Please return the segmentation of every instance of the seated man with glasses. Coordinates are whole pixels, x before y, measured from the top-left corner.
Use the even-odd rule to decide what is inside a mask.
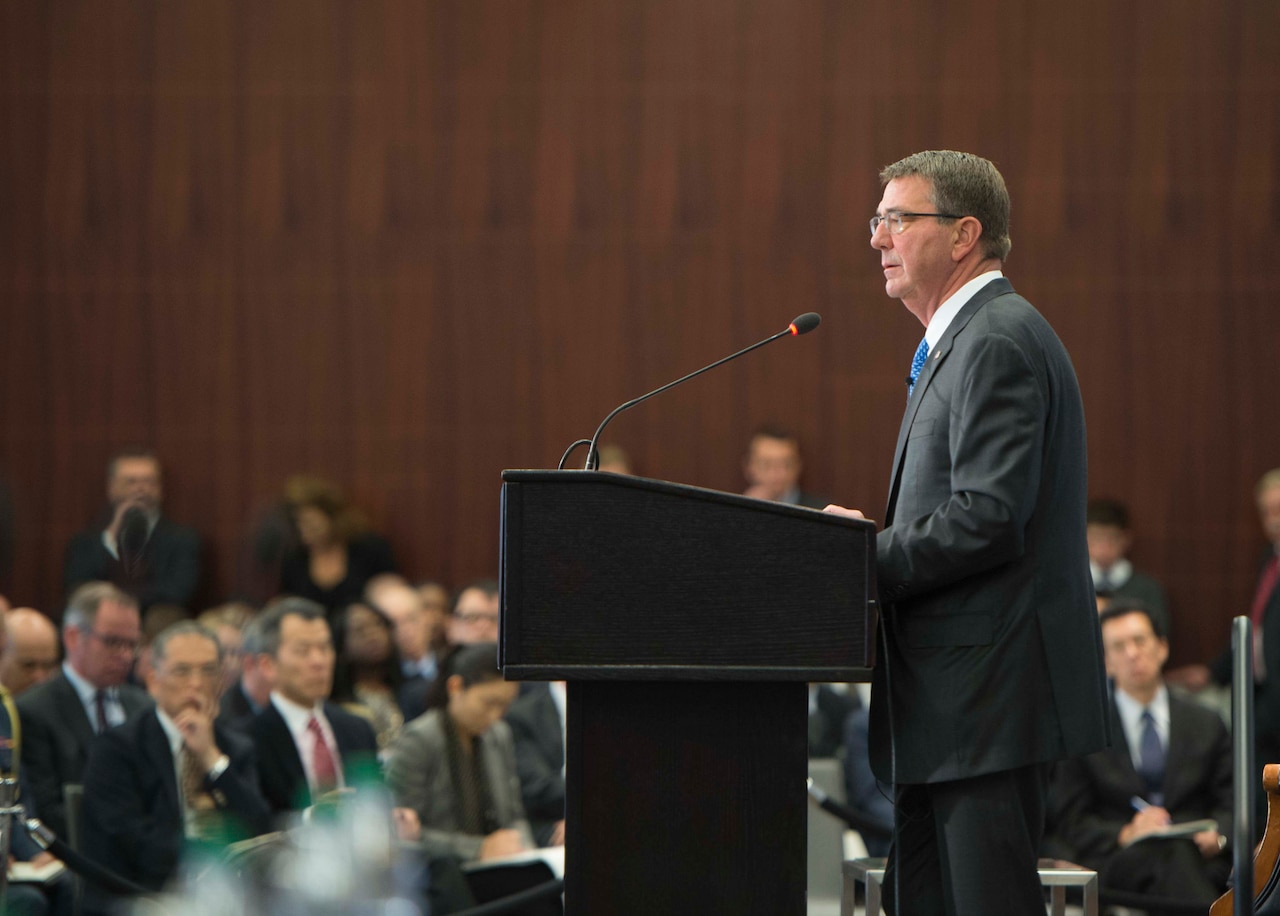
[[[85,775],[83,810],[85,854],[92,860],[143,887],[160,891],[178,871],[185,839],[219,846],[264,832],[269,826],[270,810],[258,787],[253,744],[248,738],[214,722],[218,709],[217,696],[222,674],[222,649],[213,631],[188,620],[169,625],[152,643],[153,663],[146,685],[157,706],[94,741]],[[86,885],[85,912],[113,912],[116,901],[95,885]]]
[[[25,693],[18,701],[23,740],[23,762],[42,820],[61,836],[66,837],[67,825],[63,794],[64,784],[83,782],[89,747],[97,735],[151,706],[151,698],[143,691],[126,683],[137,653],[141,630],[137,601],[108,582],[88,582],[74,591],[65,610],[62,626],[66,655],[59,675]]]

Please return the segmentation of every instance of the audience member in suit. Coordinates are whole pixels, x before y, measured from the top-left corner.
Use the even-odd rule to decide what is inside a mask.
[[[40,814],[21,763],[20,730],[14,729],[19,717],[12,696],[6,688],[0,685],[0,773],[7,778],[17,778],[19,783],[18,801],[25,808],[25,817],[38,819]],[[14,884],[9,885],[5,912],[11,916],[43,916],[48,913],[70,916],[74,899],[73,886],[69,878],[64,876],[44,885]],[[52,854],[40,848],[15,819],[10,837],[9,852],[14,861],[26,863],[39,867],[51,864],[57,860]]]
[[[66,549],[63,581],[67,595],[86,581],[109,581],[136,596],[142,611],[161,602],[188,608],[200,576],[200,539],[194,530],[174,523],[162,514],[162,482],[160,461],[151,450],[129,449],[116,454],[109,463],[107,477],[108,510],[101,521],[73,538]],[[142,510],[140,515],[125,516],[131,509]],[[132,531],[132,520],[137,518],[140,529]]]
[[[256,750],[261,789],[273,811],[280,813],[307,808],[318,795],[358,783],[363,777],[362,768],[377,774],[376,737],[368,722],[327,701],[332,686],[335,656],[331,633],[323,606],[303,598],[289,597],[272,602],[261,614],[263,653],[259,656],[274,684],[267,707],[251,721],[250,730]]]
[[[534,845],[525,816],[511,730],[501,718],[517,695],[517,684],[504,681],[496,663],[496,645],[489,642],[459,648],[447,658],[430,700],[428,712],[406,725],[387,763],[387,782],[397,804],[417,812],[423,846],[430,855],[450,854],[464,861],[482,861],[513,854]]]
[[[1088,756],[1059,762],[1052,778],[1053,810],[1060,822],[1051,830],[1079,864],[1098,870],[1102,886],[1209,905],[1224,891],[1231,862],[1226,848],[1232,822],[1232,755],[1229,735],[1218,714],[1167,690],[1161,672],[1168,655],[1168,642],[1156,616],[1137,601],[1118,601],[1100,615],[1105,661],[1114,686],[1111,707],[1113,747]],[[1207,818],[1216,820],[1218,826],[1187,837],[1139,840],[1170,825]]]
[[[61,674],[25,693],[18,701],[22,729],[25,767],[43,820],[59,835],[67,835],[63,788],[67,783],[82,783],[90,744],[99,733],[150,707],[152,699],[143,691],[126,683],[141,638],[137,601],[108,582],[85,583],[74,591],[62,619],[66,655]]]
[[[340,490],[329,481],[317,477],[295,476],[286,483],[286,498],[298,535],[298,544],[282,556],[280,592],[317,601],[331,616],[350,603],[362,600],[366,585],[376,576],[396,570],[390,547],[386,540],[368,531],[358,513],[347,503]]]
[[[50,679],[58,670],[60,649],[57,630],[47,616],[33,608],[17,608],[5,614],[5,642],[0,654],[0,681],[15,699],[31,688]]]
[[[868,829],[861,831],[868,853],[874,857],[883,857],[888,855],[894,820],[893,788],[876,778],[871,768],[869,737],[869,709],[860,703],[846,721],[844,775],[847,803],[850,808],[881,828],[880,834]]]
[[[252,742],[214,722],[221,673],[221,648],[214,633],[195,622],[175,623],[156,637],[148,688],[156,706],[107,731],[92,746],[85,778],[83,806],[85,856],[146,889],[161,890],[176,875],[187,839],[220,845],[267,831],[271,813],[258,787]],[[86,885],[85,910],[91,912],[113,913],[120,901],[92,882]]]
[[[195,620],[215,634],[221,647],[223,660],[223,674],[218,690],[219,698],[238,683],[242,672],[243,642],[243,631],[256,614],[254,607],[242,602],[230,602],[205,610]]]
[[[220,702],[219,721],[223,724],[246,733],[250,730],[251,721],[268,706],[274,683],[268,665],[264,663],[266,644],[263,634],[263,619],[260,614],[247,624],[241,634],[241,651],[240,676],[238,682],[223,693]]]
[[[566,686],[564,681],[555,681],[519,695],[504,717],[513,735],[517,771],[520,781],[522,802],[536,840],[540,846],[564,845],[566,729]]]
[[[895,783],[897,824],[885,875],[886,910],[896,913],[1030,913],[1044,908],[1037,867],[1051,762],[1108,746],[1106,696],[1097,615],[1087,566],[1085,425],[1079,386],[1068,354],[1049,324],[1012,286],[1001,270],[1009,248],[1009,196],[996,166],[971,153],[936,150],[917,153],[881,170],[884,192],[870,227],[889,298],[895,298],[925,329],[913,358],[884,515],[876,540],[882,644],[874,674],[870,722],[872,765],[877,777]],[[863,513],[832,506],[828,511],[854,518]]]
[[[491,580],[480,580],[468,584],[459,589],[454,598],[446,624],[446,634],[449,645],[460,646],[496,642],[498,635],[500,611],[498,584]]]
[[[799,484],[803,468],[799,442],[793,433],[777,426],[767,425],[757,430],[750,439],[743,462],[743,470],[747,485],[745,496],[822,510],[828,501],[802,491]]]
[[[1255,486],[1255,498],[1261,526],[1268,543],[1262,553],[1250,611],[1253,627],[1254,655],[1254,717],[1256,736],[1256,758],[1260,763],[1280,761],[1280,586],[1280,467],[1264,473]],[[1195,691],[1202,689],[1212,682],[1225,686],[1231,683],[1231,650],[1229,642],[1210,665],[1197,664],[1170,671],[1168,681]],[[1260,792],[1257,824],[1259,838],[1266,819],[1265,795]]]
[[[368,604],[392,622],[394,645],[402,677],[398,690],[400,710],[406,722],[424,713],[426,696],[436,676],[438,665],[436,638],[442,642],[447,596],[433,609],[428,609],[420,591],[409,586],[401,576],[389,574],[377,577],[366,590]]]
[[[397,738],[406,718],[401,703],[405,682],[394,640],[394,625],[391,619],[370,604],[353,602],[334,619],[333,633],[337,658],[331,699],[348,711],[365,718],[374,729],[380,754],[385,754]],[[420,692],[422,706],[425,710],[425,694]]]
[[[1093,499],[1088,505],[1086,518],[1088,546],[1091,572],[1096,592],[1117,599],[1131,599],[1141,602],[1158,620],[1164,631],[1168,634],[1170,621],[1164,589],[1156,579],[1135,570],[1128,556],[1133,540],[1128,508],[1121,502],[1110,499]]]
[[[830,684],[810,684],[808,690],[809,699],[808,712],[808,753],[811,758],[844,757],[846,730],[849,717],[861,704],[855,695],[835,689]]]

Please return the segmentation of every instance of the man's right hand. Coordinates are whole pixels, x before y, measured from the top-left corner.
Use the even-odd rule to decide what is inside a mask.
[[[519,831],[512,829],[501,829],[494,832],[485,837],[480,848],[479,859],[483,861],[517,854],[524,851],[525,847]]]
[[[120,530],[124,515],[128,511],[133,508],[142,508],[141,503],[136,500],[124,500],[116,506],[113,517],[107,529],[107,533],[117,546],[117,551],[119,548],[119,540]]]
[[[1121,830],[1118,837],[1119,843],[1122,847],[1127,846],[1140,838],[1165,827],[1171,823],[1171,817],[1166,809],[1156,806],[1150,806],[1136,814]]]

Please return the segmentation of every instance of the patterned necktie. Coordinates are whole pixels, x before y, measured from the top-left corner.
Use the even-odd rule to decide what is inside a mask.
[[[197,759],[184,746],[180,753],[183,782],[183,795],[185,806],[195,812],[206,812],[216,809],[216,804],[211,794],[205,790],[204,783],[206,772]]]
[[[908,397],[910,398],[916,383],[924,367],[929,351],[929,347],[927,339],[922,339],[916,350],[912,360],[908,384]]]
[[[307,723],[307,728],[314,738],[314,745],[312,761],[317,793],[327,792],[337,787],[338,783],[336,764],[318,721],[313,715]]]
[[[1163,785],[1165,773],[1165,752],[1156,729],[1154,718],[1148,708],[1144,710],[1141,719],[1143,728],[1140,738],[1139,754],[1140,762],[1138,774],[1144,781],[1147,787],[1146,799],[1155,805],[1163,805]]]

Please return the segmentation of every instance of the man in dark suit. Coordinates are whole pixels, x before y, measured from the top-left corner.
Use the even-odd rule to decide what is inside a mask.
[[[800,478],[803,468],[799,442],[794,434],[778,426],[767,425],[759,428],[751,437],[743,461],[743,472],[747,483],[746,496],[817,509],[823,508],[827,504],[824,500],[800,490]]]
[[[134,599],[108,582],[82,584],[73,594],[63,617],[63,636],[66,652],[61,674],[27,691],[17,702],[23,734],[24,763],[42,818],[57,834],[66,836],[67,826],[63,792],[64,784],[83,782],[89,747],[96,735],[151,706],[151,700],[145,691],[125,683],[137,652],[141,633],[138,608]]]
[[[1139,601],[1161,620],[1165,634],[1169,633],[1169,617],[1164,589],[1154,578],[1136,570],[1127,556],[1134,540],[1128,507],[1120,501],[1107,498],[1098,498],[1090,501],[1087,510],[1087,536],[1091,573],[1096,593],[1115,599],[1129,599]]]
[[[324,608],[315,602],[300,598],[284,598],[270,604],[259,617],[263,650],[259,658],[274,684],[269,703],[250,723],[250,733],[256,748],[260,786],[273,811],[282,813],[310,806],[317,795],[355,784],[367,774],[377,778],[376,737],[368,722],[326,701],[332,686],[335,652]]]
[[[1100,615],[1107,672],[1113,677],[1114,689],[1111,711],[1113,748],[1057,764],[1052,781],[1053,810],[1059,813],[1052,835],[1065,843],[1072,860],[1098,871],[1103,886],[1210,905],[1224,890],[1231,863],[1226,850],[1232,822],[1231,738],[1217,713],[1169,692],[1161,676],[1169,647],[1158,617],[1136,600],[1117,602]],[[1203,819],[1216,819],[1217,827],[1179,838],[1152,838],[1170,825]]]
[[[541,846],[563,845],[565,808],[565,718],[566,684],[562,681],[537,686],[520,696],[507,711],[505,718],[513,734],[517,771],[520,782],[523,805],[536,841]]]
[[[84,825],[83,852],[92,860],[143,887],[160,891],[177,872],[186,838],[220,844],[265,832],[272,814],[258,788],[252,742],[214,722],[221,671],[221,649],[214,633],[191,621],[173,624],[153,641],[153,664],[147,686],[157,705],[104,734],[93,744],[85,777],[83,808]],[[118,902],[92,883],[86,886],[86,912],[113,912]]]
[[[1009,202],[1003,179],[991,163],[972,154],[936,151],[915,154],[881,171],[884,193],[871,227],[889,296],[900,300],[927,330],[912,362],[907,405],[897,442],[885,521],[876,543],[883,647],[874,673],[871,718],[872,763],[877,777],[896,786],[898,820],[885,883],[889,911],[931,914],[1028,913],[1044,910],[1036,862],[1042,834],[1050,761],[1106,747],[1105,680],[1085,539],[1086,459],[1084,417],[1078,386],[1068,355],[1048,324],[1006,281],[1000,269],[1009,249]],[[862,518],[857,511],[829,506],[830,511]]]
[[[72,883],[65,873],[47,884],[9,884],[4,912],[10,916],[44,916],[50,912],[59,916],[72,913],[74,898]],[[40,814],[21,763],[20,729],[15,727],[18,717],[13,698],[5,686],[0,686],[0,776],[17,779],[19,785],[17,802],[25,809],[24,817],[40,819]],[[13,860],[39,867],[51,865],[56,861],[52,854],[41,849],[20,824],[21,818],[15,816],[10,823],[9,853]]]
[[[160,462],[153,452],[143,449],[129,449],[116,454],[109,463],[107,476],[108,516],[101,522],[75,536],[68,545],[64,562],[64,586],[67,594],[86,581],[109,581],[136,596],[143,611],[154,604],[171,604],[188,608],[199,580],[200,539],[194,530],[175,524],[161,514],[162,483]],[[127,516],[131,509],[141,510]]]
[[[263,660],[265,648],[260,614],[249,622],[242,631],[241,654],[241,673],[238,681],[225,691],[220,700],[219,723],[248,734],[252,719],[269,705],[271,691],[273,684]]]

